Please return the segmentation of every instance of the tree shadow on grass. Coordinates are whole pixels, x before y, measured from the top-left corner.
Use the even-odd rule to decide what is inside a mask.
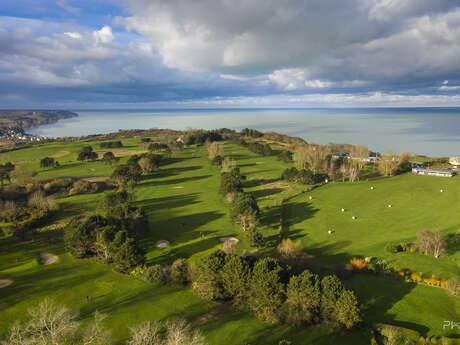
[[[290,201],[283,205],[283,226],[288,230],[292,226],[302,222],[313,217],[319,210],[319,209],[313,207],[311,203],[304,201],[300,201],[296,202]]]
[[[188,244],[170,248],[162,248],[164,249],[156,248],[159,251],[161,251],[160,254],[148,260],[147,264],[171,264],[175,260],[181,258],[188,258],[193,255],[200,252],[206,251],[212,248],[221,243],[218,236],[214,236],[210,237],[208,236]],[[213,231],[214,233],[217,231]]]
[[[142,243],[143,247],[148,251],[159,249],[155,247],[155,242],[159,240],[168,240],[172,244],[186,242],[199,239],[205,233],[209,234],[215,231],[207,229],[199,232],[197,229],[222,217],[224,214],[213,211],[209,212],[195,213],[195,214],[179,216],[168,216],[150,223],[150,232]]]
[[[170,209],[179,208],[191,205],[199,202],[198,199],[199,193],[190,193],[192,194],[176,195],[164,197],[148,199],[141,200],[136,202],[135,205],[142,208],[147,214],[154,213],[155,211],[159,211],[163,209]]]
[[[201,175],[199,176],[195,176],[180,178],[175,179],[159,180],[161,181],[156,180],[148,182],[141,184],[141,186],[157,186],[168,185],[184,183],[195,181],[197,181],[211,177],[213,175]]]
[[[253,191],[250,193],[256,198],[261,198],[266,197],[272,195],[281,193],[281,192],[285,190],[281,188],[272,188],[268,189],[261,189]]]
[[[407,295],[418,285],[416,284],[379,276],[367,274],[360,274],[354,276],[351,280],[346,283],[347,287],[352,288],[356,293],[361,306],[361,309],[364,322],[371,325],[377,323],[384,323],[402,327],[414,330],[426,336],[429,330],[426,326],[407,321],[395,320],[397,315],[390,312],[391,308],[399,301]]]

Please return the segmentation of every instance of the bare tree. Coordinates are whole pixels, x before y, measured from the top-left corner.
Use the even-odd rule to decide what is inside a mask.
[[[433,255],[437,258],[442,255],[446,253],[447,246],[447,242],[443,239],[441,233],[437,232],[433,232],[432,243],[432,247]]]
[[[397,169],[397,162],[396,158],[397,158],[396,154],[390,150],[385,150],[382,156],[382,160],[379,161],[378,165],[380,173],[385,176],[393,176]]]
[[[350,181],[350,182],[354,182],[357,180],[359,180],[360,168],[359,162],[358,164],[351,162],[352,163],[348,164],[348,174]]]
[[[365,159],[369,157],[369,150],[366,146],[362,145],[358,145],[356,146],[355,146],[352,153],[353,157],[359,158],[358,162],[360,170],[364,165],[365,163]]]
[[[222,172],[227,172],[231,171],[235,166],[236,168],[236,161],[226,156],[222,162],[222,166],[221,168]]]
[[[82,345],[105,345],[111,343],[111,333],[108,329],[103,326],[103,322],[107,316],[97,311],[94,314],[94,320],[89,325],[83,332],[82,341],[81,340]]]
[[[178,320],[165,323],[155,322],[146,322],[138,326],[131,328],[131,338],[128,340],[127,345],[204,345],[203,337],[201,335],[198,330],[193,330],[185,320],[180,319]]]
[[[312,144],[307,145],[303,145],[297,148],[294,153],[293,158],[296,165],[299,169],[305,169],[309,168],[315,173],[320,169],[329,152],[328,146]]]
[[[192,330],[185,320],[180,319],[175,321],[167,323],[165,327],[167,333],[166,340],[163,345],[204,345],[204,340],[200,333],[196,330]]]
[[[5,341],[0,342],[3,345],[67,345],[71,344],[80,345],[106,345],[111,344],[111,339],[110,332],[103,327],[102,323],[106,316],[97,312],[94,315],[94,321],[89,324],[88,328],[82,329],[77,321],[78,313],[72,311],[64,306],[59,305],[49,299],[45,299],[36,306],[28,311],[28,320],[24,323],[17,322],[10,328],[9,333]]]
[[[442,235],[438,232],[434,232],[430,230],[426,230],[418,233],[417,238],[415,243],[415,247],[422,253],[426,255],[433,254],[437,258],[446,252],[447,242],[443,240]]]
[[[127,345],[158,345],[162,344],[162,336],[161,334],[163,326],[158,322],[154,321],[155,322],[145,322],[139,325],[135,326],[130,329],[131,334],[131,338],[128,340]]]
[[[223,156],[224,154],[222,145],[217,142],[213,142],[209,144],[207,148],[208,148],[208,155],[211,160],[218,156]]]

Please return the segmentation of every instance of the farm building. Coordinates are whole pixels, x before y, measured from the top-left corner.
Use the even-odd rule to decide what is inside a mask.
[[[413,167],[412,172],[418,175],[438,176],[443,177],[453,177],[455,173],[452,169],[436,169],[418,168],[414,168]]]

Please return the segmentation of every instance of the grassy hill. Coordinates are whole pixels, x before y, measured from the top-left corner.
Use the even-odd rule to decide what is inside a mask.
[[[418,231],[429,229],[440,231],[445,235],[454,234],[460,225],[457,208],[460,195],[460,177],[450,179],[406,175],[370,182],[346,183],[332,183],[294,197],[284,204],[284,235],[300,241],[305,252],[313,256],[314,264],[331,269],[355,256],[370,256],[384,259],[398,267],[443,278],[460,277],[460,253],[451,245],[448,255],[436,258],[415,253],[389,253],[385,245],[413,241]],[[22,242],[12,237],[0,237],[0,277],[14,280],[13,284],[0,290],[0,340],[14,320],[24,318],[27,308],[46,297],[51,297],[73,309],[80,310],[80,317],[85,323],[96,309],[108,314],[107,322],[120,345],[128,334],[129,327],[142,321],[182,317],[192,322],[217,305],[198,298],[191,288],[156,286],[113,271],[110,266],[88,259],[78,260],[65,253],[61,229],[72,216],[97,212],[102,193],[63,197],[57,201],[61,207],[51,223],[58,224],[57,231],[50,226],[44,228],[43,240]],[[220,237],[238,237],[237,251],[256,254],[239,228],[229,221],[229,203],[219,194],[220,170],[210,164],[205,147],[192,146],[173,154],[170,161],[157,172],[141,181],[135,188],[135,204],[144,208],[149,219],[149,233],[142,243],[149,264],[170,263],[176,258],[183,257],[193,261],[221,247]],[[440,288],[416,285],[372,275],[355,275],[345,283],[356,291],[362,305],[364,321],[369,324],[384,322],[417,330],[425,335],[444,335],[442,320],[458,320],[460,303]],[[283,325],[263,323],[244,310],[234,309],[221,313],[200,327],[210,345],[277,344],[280,339],[290,339],[295,344],[369,344],[368,334],[360,330],[344,334],[333,334],[332,330],[324,326],[297,329]],[[268,247],[263,252],[274,252],[279,232],[282,199],[299,193],[306,187],[279,181],[281,172],[291,164],[278,161],[274,156],[264,157],[226,141],[225,153],[236,161],[246,179],[243,188],[255,196],[261,210],[261,231],[268,240]],[[1,160],[35,169],[38,173],[35,179],[46,179],[64,176],[105,178],[115,169],[101,162],[77,162],[76,157],[82,147],[89,144],[99,151],[99,144],[95,142],[75,142],[71,143],[50,143],[0,155]],[[123,139],[123,148],[118,151],[122,164],[132,154],[144,151],[146,146],[137,138]],[[60,257],[53,265],[38,265],[37,258],[40,253],[52,253]],[[46,156],[54,157],[61,165],[56,168],[40,169],[39,160]],[[168,240],[171,245],[165,248],[156,248],[157,240]],[[328,234],[329,228],[335,231],[333,235]]]

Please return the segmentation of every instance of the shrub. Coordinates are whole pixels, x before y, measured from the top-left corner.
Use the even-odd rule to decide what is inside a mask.
[[[144,280],[151,283],[160,284],[166,284],[168,281],[168,277],[167,270],[162,266],[158,264],[156,265],[150,266],[145,269],[143,276],[143,280]]]
[[[399,244],[387,244],[385,248],[386,250],[387,251],[391,253],[398,253],[403,251],[403,249],[401,245]]]
[[[452,278],[448,280],[446,284],[446,289],[447,289],[449,294],[453,296],[460,296],[460,280]]]
[[[350,261],[350,263],[355,269],[360,270],[364,269],[366,266],[367,265],[364,259],[353,257]]]
[[[73,185],[69,192],[69,195],[85,194],[96,193],[99,189],[97,183],[92,183],[88,181],[82,180],[77,180]]]
[[[123,147],[123,145],[121,141],[114,141],[110,142],[103,142],[100,144],[100,148],[119,148]]]
[[[175,260],[171,266],[170,271],[170,279],[172,283],[172,284],[181,285],[185,285],[190,281],[189,266],[189,265],[185,259],[181,258]]]

